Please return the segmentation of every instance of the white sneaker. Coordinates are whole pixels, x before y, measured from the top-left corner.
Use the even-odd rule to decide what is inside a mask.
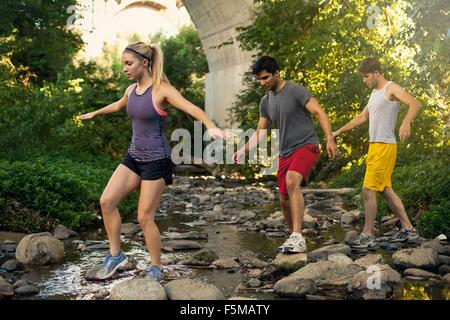
[[[305,240],[303,236],[301,235],[297,235],[291,234],[291,235],[279,248],[278,246],[277,252],[284,253],[302,253],[307,251],[307,248]]]

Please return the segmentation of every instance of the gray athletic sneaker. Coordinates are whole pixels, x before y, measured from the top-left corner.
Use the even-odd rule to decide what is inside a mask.
[[[366,249],[371,248],[377,245],[375,238],[375,236],[371,235],[367,235],[363,233],[360,233],[357,237],[350,245],[351,248],[360,249]]]
[[[110,278],[116,273],[118,269],[126,265],[128,261],[128,259],[126,255],[125,255],[121,250],[117,256],[111,256],[109,253],[105,258],[102,267],[103,268],[99,270],[95,276],[96,281],[97,280],[106,280]]]
[[[401,242],[415,240],[419,238],[419,234],[417,233],[415,228],[413,228],[409,230],[405,229],[402,229],[393,235],[389,237],[388,241],[391,242]]]

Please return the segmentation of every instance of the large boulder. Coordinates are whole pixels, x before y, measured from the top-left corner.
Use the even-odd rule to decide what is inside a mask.
[[[165,285],[165,289],[167,296],[170,300],[224,300],[225,298],[222,292],[214,285],[205,283],[199,280],[193,279],[177,279],[179,280],[174,280]]]
[[[392,256],[394,265],[402,269],[411,268],[428,269],[432,270],[438,267],[439,263],[439,258],[437,252],[430,248],[411,248],[398,251]]]
[[[127,280],[122,282],[114,286],[111,291],[110,296],[110,300],[167,300],[167,296],[165,291],[161,284],[155,280],[145,277],[146,278]]]
[[[347,288],[349,294],[349,298],[371,300],[384,300],[392,293],[393,289],[392,285],[401,281],[401,275],[396,271],[392,269],[389,265],[381,264],[371,265],[367,270],[357,273],[349,282]]]
[[[24,264],[46,265],[51,264],[58,264],[62,262],[64,258],[64,246],[62,242],[54,237],[48,231],[43,233],[31,234],[24,237],[19,244],[16,251],[16,259],[20,262]]]

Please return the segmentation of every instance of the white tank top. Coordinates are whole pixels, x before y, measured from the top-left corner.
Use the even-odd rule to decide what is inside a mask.
[[[387,88],[393,81],[389,81],[382,89],[377,90],[373,90],[370,96],[368,104],[369,118],[369,142],[379,142],[391,144],[396,144],[395,131],[396,124],[399,107],[399,101],[390,101],[385,95]]]

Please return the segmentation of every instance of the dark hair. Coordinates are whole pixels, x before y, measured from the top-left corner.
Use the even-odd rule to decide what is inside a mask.
[[[270,73],[275,74],[275,72],[279,70],[279,66],[275,59],[269,56],[262,56],[256,61],[252,68],[252,73],[255,75],[264,70]]]
[[[377,57],[366,57],[360,64],[358,68],[358,72],[362,74],[375,73],[373,72],[378,71],[381,75],[381,64]]]

